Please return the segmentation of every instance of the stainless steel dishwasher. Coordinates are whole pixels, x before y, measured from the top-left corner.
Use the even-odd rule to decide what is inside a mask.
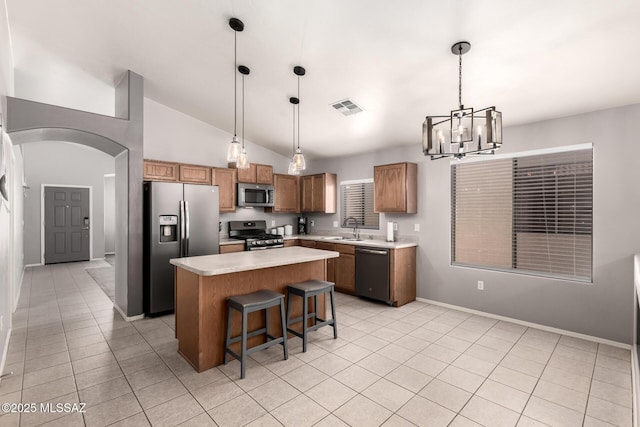
[[[390,305],[389,284],[389,272],[390,268],[389,261],[389,249],[377,249],[362,247],[357,247],[355,258],[355,289],[356,295],[382,301]]]

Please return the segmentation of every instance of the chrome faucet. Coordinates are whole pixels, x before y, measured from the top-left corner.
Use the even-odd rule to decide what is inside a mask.
[[[358,220],[354,217],[347,217],[344,221],[343,226],[348,226],[348,224],[351,220],[352,221],[356,224],[355,225],[353,229],[353,238],[357,240],[359,237]]]

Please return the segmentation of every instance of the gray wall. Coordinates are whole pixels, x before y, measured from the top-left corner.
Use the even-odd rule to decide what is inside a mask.
[[[400,235],[412,236],[418,239],[417,293],[420,297],[629,344],[632,343],[633,319],[633,254],[640,251],[640,228],[636,226],[640,213],[640,170],[637,166],[640,150],[637,134],[637,124],[640,120],[640,104],[508,128],[504,129],[504,146],[501,152],[515,152],[585,143],[594,143],[594,283],[590,284],[469,268],[450,266],[450,160],[428,161],[421,153],[417,133],[415,146],[388,150],[353,157],[309,162],[312,172],[328,171],[338,173],[338,181],[371,177],[373,165],[405,161],[418,162],[418,215],[387,215],[383,220],[398,221]],[[313,215],[317,228],[330,228],[332,221],[340,218],[336,215]],[[485,291],[476,290],[477,279],[485,281]],[[420,224],[420,233],[412,232],[415,222]]]
[[[30,188],[26,190],[25,205],[25,233],[24,240],[25,260],[26,264],[39,264],[41,259],[41,184],[92,186],[92,200],[91,213],[93,220],[92,226],[93,238],[92,242],[93,258],[103,258],[105,249],[104,220],[104,175],[114,173],[114,158],[100,151],[79,144],[50,141],[43,141],[23,144],[25,163],[25,176]]]
[[[104,175],[104,205],[103,209],[104,215],[104,250],[105,254],[115,253],[115,224],[116,220],[115,215],[115,175]]]

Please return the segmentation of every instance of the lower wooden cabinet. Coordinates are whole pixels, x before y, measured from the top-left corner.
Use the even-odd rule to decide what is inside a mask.
[[[220,245],[219,248],[219,253],[221,254],[237,252],[243,252],[244,250],[244,243],[235,243],[233,244]]]
[[[408,248],[394,249],[390,251],[390,299],[394,306],[400,306],[416,300],[416,247],[410,247]]]
[[[327,281],[335,283],[335,275],[337,259],[335,258],[327,259]],[[317,249],[327,250],[331,251],[335,251],[335,244],[331,243],[323,242],[316,242],[315,247]]]
[[[305,247],[312,248],[316,248],[316,242],[308,240],[300,240],[300,246]]]
[[[299,245],[299,240],[297,239],[290,239],[288,240],[284,240],[284,247],[297,246]]]

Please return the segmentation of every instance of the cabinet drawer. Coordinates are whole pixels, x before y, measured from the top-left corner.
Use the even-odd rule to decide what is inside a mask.
[[[355,248],[357,248],[353,245],[339,244],[335,244],[335,250],[341,253],[342,254],[355,254]]]
[[[316,242],[315,248],[318,249],[326,250],[335,251],[335,246],[337,246],[333,243],[321,242]]]
[[[221,254],[237,252],[241,252],[244,251],[244,246],[243,242],[238,244],[232,244],[220,245],[219,248],[219,253]]]
[[[290,239],[288,240],[284,240],[284,247],[297,246],[299,245],[299,240],[297,239]]]
[[[300,240],[300,246],[305,247],[311,248],[315,248],[316,246],[316,242],[308,240]]]

